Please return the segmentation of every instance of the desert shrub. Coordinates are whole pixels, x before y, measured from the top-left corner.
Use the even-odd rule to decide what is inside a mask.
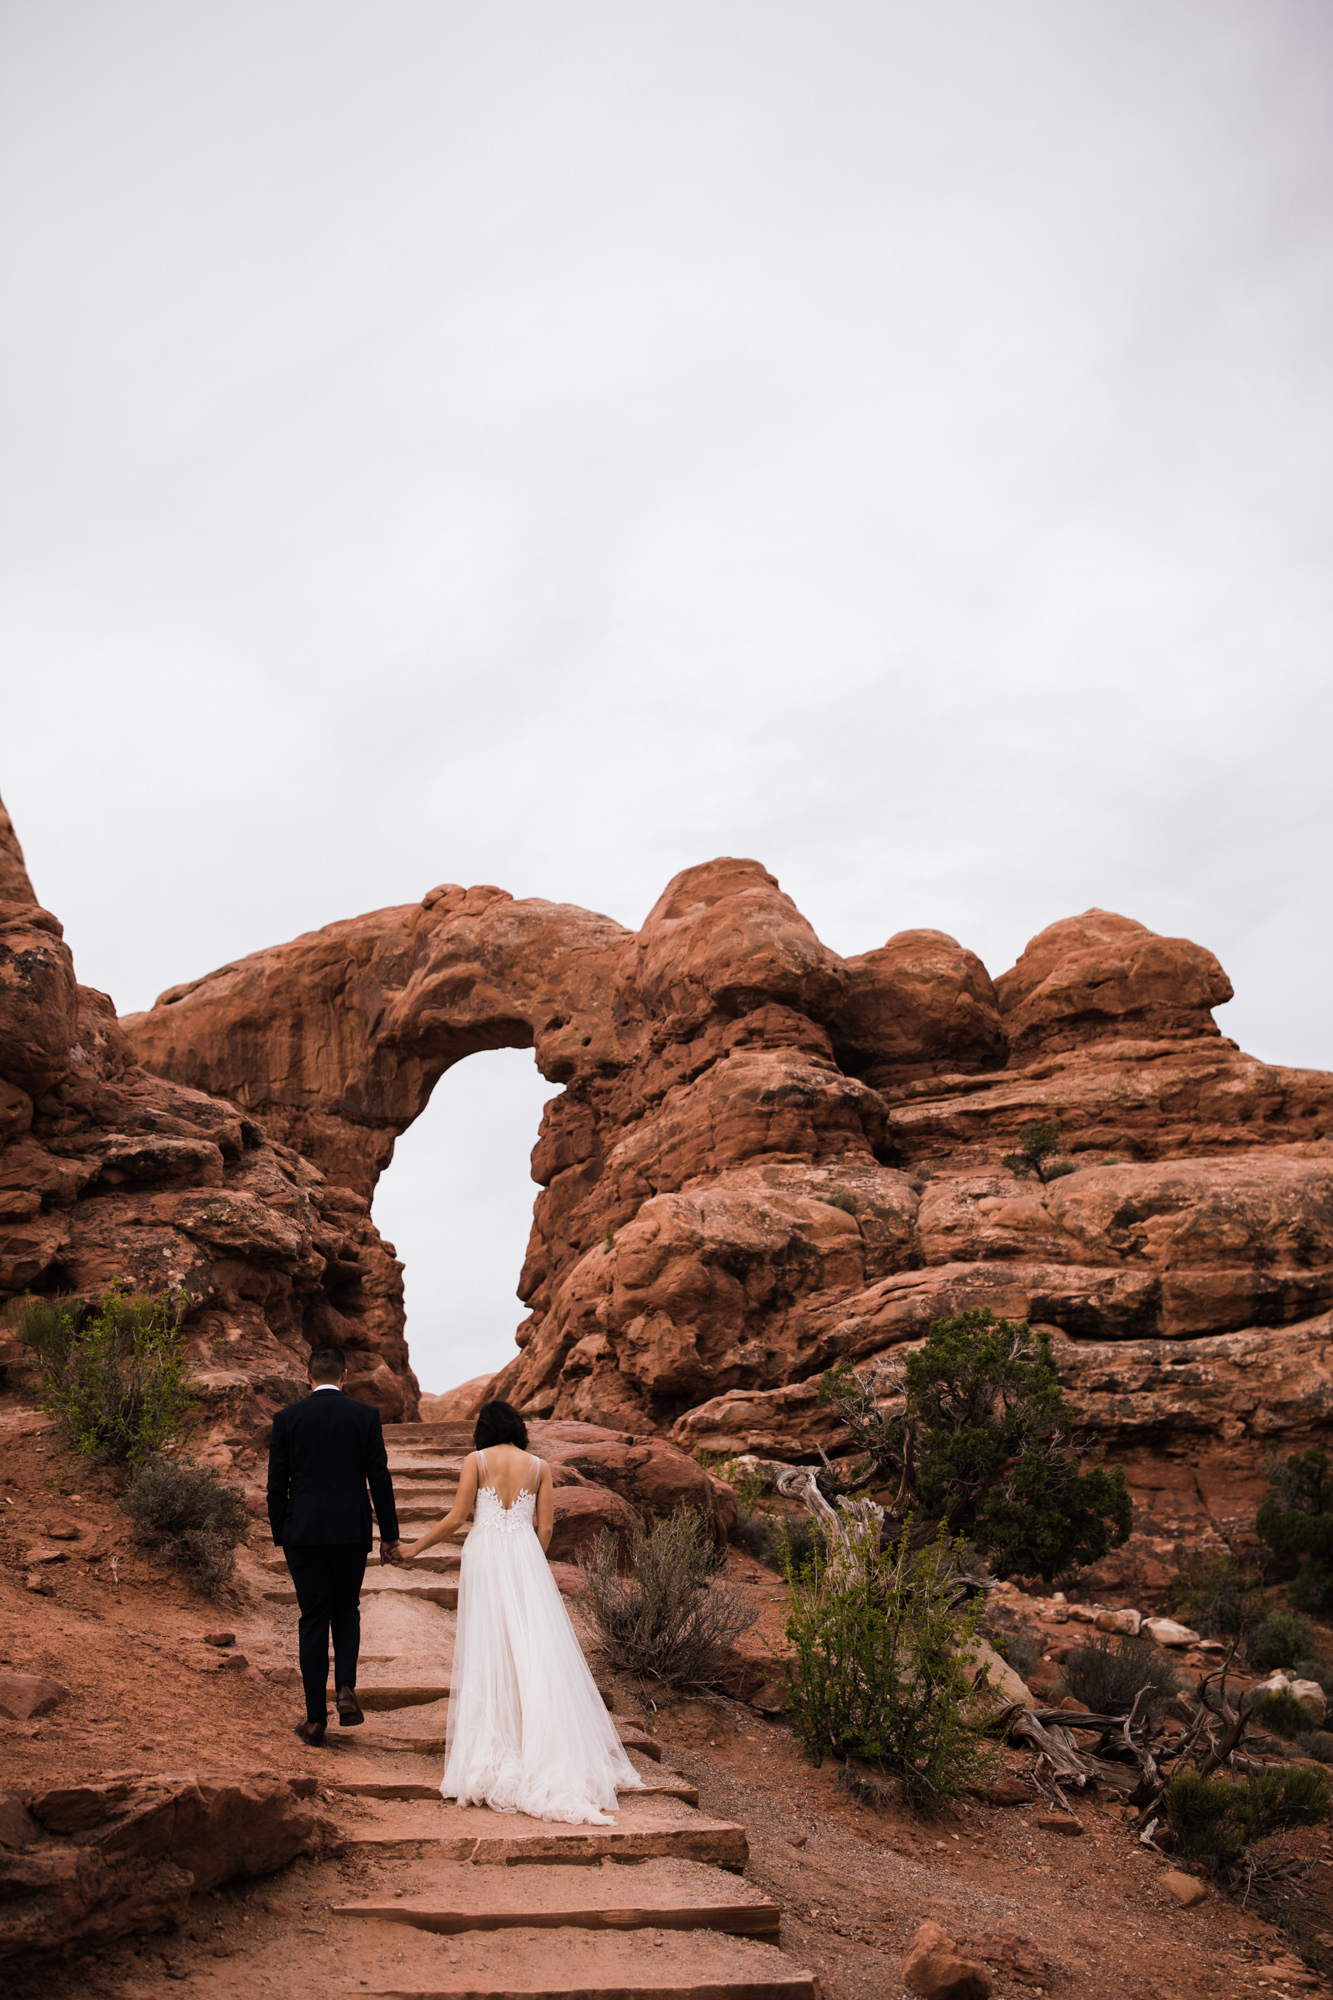
[[[1076,1171],[1074,1162],[1060,1155],[1061,1136],[1058,1122],[1053,1119],[1030,1123],[1019,1130],[1019,1151],[1002,1155],[1002,1164],[1018,1178],[1025,1178],[1031,1173],[1043,1184]]]
[[[1306,1764],[1265,1771],[1239,1781],[1203,1776],[1187,1769],[1173,1778],[1163,1792],[1162,1803],[1175,1840],[1175,1851],[1183,1859],[1200,1862],[1214,1872],[1224,1872],[1238,1865],[1249,1847],[1276,1832],[1323,1822],[1329,1815],[1333,1784],[1327,1772]]]
[[[757,1560],[779,1573],[784,1572],[789,1562],[801,1566],[809,1560],[814,1551],[819,1533],[817,1526],[808,1516],[779,1514],[762,1509],[749,1512],[743,1506],[738,1509],[737,1540]]]
[[[1095,1453],[1084,1464],[1073,1446],[1073,1414],[1060,1388],[1049,1335],[1031,1332],[1026,1322],[997,1321],[987,1307],[933,1322],[922,1348],[908,1357],[902,1371],[904,1406],[901,1414],[887,1416],[880,1411],[878,1384],[842,1363],[826,1373],[820,1385],[819,1402],[833,1405],[846,1430],[867,1456],[856,1477],[865,1483],[905,1485],[911,1506],[927,1524],[942,1524],[950,1535],[965,1534],[996,1576],[1039,1575],[1048,1580],[1073,1564],[1095,1562],[1129,1538],[1133,1509],[1122,1469],[1106,1470]]]
[[[1325,1764],[1333,1764],[1333,1735],[1322,1729],[1311,1729],[1307,1728],[1293,1739],[1293,1747],[1303,1756]]]
[[[1289,1690],[1275,1690],[1262,1696],[1249,1712],[1256,1723],[1285,1740],[1292,1741],[1309,1731],[1311,1720],[1310,1714]]]
[[[730,1646],[755,1620],[738,1593],[716,1581],[717,1549],[710,1525],[694,1509],[683,1507],[633,1532],[627,1572],[621,1573],[618,1538],[604,1532],[579,1564],[587,1590],[585,1603],[612,1666],[678,1687],[705,1687],[716,1683]]]
[[[1253,1568],[1226,1552],[1200,1556],[1185,1565],[1168,1587],[1167,1604],[1170,1613],[1206,1637],[1243,1635],[1253,1630],[1263,1619],[1264,1605],[1261,1576]]]
[[[1248,1657],[1259,1671],[1290,1670],[1295,1661],[1313,1652],[1316,1638],[1309,1622],[1303,1615],[1278,1609],[1265,1618],[1247,1645]]]
[[[1333,1694],[1333,1671],[1316,1657],[1310,1655],[1296,1660],[1288,1671],[1293,1679],[1306,1679],[1314,1682],[1321,1687],[1326,1696]]]
[[[187,1429],[192,1404],[185,1369],[180,1309],[166,1292],[152,1297],[135,1295],[123,1281],[112,1286],[91,1309],[76,1300],[33,1300],[23,1311],[19,1329],[36,1360],[41,1379],[44,1407],[55,1417],[78,1452],[130,1467],[182,1439]]]
[[[848,1189],[839,1187],[826,1194],[816,1197],[827,1205],[837,1208],[853,1216],[858,1213],[858,1206],[855,1196]]]
[[[237,1549],[247,1534],[249,1522],[241,1488],[225,1483],[214,1469],[186,1460],[155,1455],[144,1460],[133,1474],[120,1501],[134,1523],[136,1541],[163,1550],[185,1570],[196,1587],[209,1596],[218,1596],[234,1574]]]
[[[1024,1680],[1044,1657],[1045,1642],[1036,1634],[1025,1628],[992,1636],[992,1644],[1009,1666]]]
[[[1326,1453],[1316,1447],[1282,1460],[1274,1457],[1265,1468],[1270,1489],[1256,1516],[1256,1528],[1280,1562],[1295,1569],[1289,1592],[1294,1602],[1311,1611],[1333,1606],[1333,1468]]]
[[[785,1668],[793,1730],[818,1763],[827,1753],[860,1758],[897,1777],[914,1809],[933,1809],[955,1796],[984,1770],[990,1760],[983,1739],[984,1717],[974,1701],[960,1654],[977,1631],[983,1606],[979,1599],[964,1608],[956,1603],[959,1546],[944,1535],[925,1547],[915,1547],[906,1527],[895,1544],[882,1551],[866,1541],[835,1562],[820,1548],[803,1566],[789,1565],[792,1600],[786,1630],[792,1651]]]
[[[1174,1670],[1149,1639],[1099,1634],[1066,1658],[1062,1668],[1064,1690],[1094,1713],[1114,1715],[1128,1714],[1141,1690],[1149,1689],[1149,1707],[1159,1711],[1175,1696],[1179,1685]]]

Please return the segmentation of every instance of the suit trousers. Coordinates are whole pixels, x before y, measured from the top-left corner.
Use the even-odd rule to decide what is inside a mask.
[[[360,1544],[329,1544],[284,1548],[284,1556],[296,1590],[299,1610],[299,1661],[305,1695],[307,1720],[316,1724],[327,1721],[327,1684],[330,1634],[333,1642],[335,1689],[345,1686],[355,1690],[360,1639],[359,1597],[369,1552]]]

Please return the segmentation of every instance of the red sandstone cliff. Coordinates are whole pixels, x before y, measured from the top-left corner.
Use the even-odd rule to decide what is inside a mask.
[[[498,1387],[533,1413],[674,1434],[717,1449],[804,1450],[819,1432],[813,1379],[840,1354],[871,1361],[920,1336],[936,1316],[978,1303],[1052,1327],[1068,1385],[1089,1427],[1144,1464],[1181,1450],[1250,1478],[1266,1440],[1316,1433],[1333,1409],[1329,1314],[1333,1285],[1333,1076],[1256,1062],[1220,1035],[1210,1013],[1232,990],[1211,953],[1100,910],[1053,925],[993,984],[978,958],[938,931],[912,931],[845,962],[826,949],[771,876],[754,861],[722,859],[678,875],[636,934],[580,909],[449,886],[409,905],[331,926],[177,988],[125,1026],[146,1066],[235,1103],[362,1200],[445,1068],[477,1048],[529,1046],[554,1085],[532,1160],[540,1192],[519,1291],[530,1311]],[[1018,1181],[1000,1163],[1025,1123],[1055,1116],[1078,1171],[1047,1186]]]
[[[370,1225],[368,1202],[277,1141],[239,1105],[144,1069],[107,996],[78,985],[59,922],[37,904],[11,822],[0,806],[0,1306],[29,1292],[95,1295],[120,1276],[150,1292],[168,1288],[187,1302],[188,1356],[214,1426],[213,1455],[225,1461],[271,1410],[300,1392],[310,1342],[331,1335],[350,1348],[354,1392],[379,1403],[388,1417],[415,1414],[416,1390],[403,1337],[401,1270]],[[0,1330],[0,1362],[24,1358],[12,1331]]]

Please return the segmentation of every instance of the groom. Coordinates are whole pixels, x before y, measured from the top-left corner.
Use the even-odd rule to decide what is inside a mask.
[[[279,1410],[274,1417],[268,1464],[267,1502],[274,1543],[282,1548],[299,1603],[299,1656],[307,1713],[295,1731],[309,1746],[323,1743],[326,1729],[329,1639],[332,1632],[338,1717],[341,1725],[361,1724],[364,1718],[355,1693],[360,1636],[359,1595],[372,1539],[370,1492],[381,1533],[381,1562],[396,1563],[399,1529],[379,1410],[342,1393],[346,1362],[337,1347],[314,1348],[307,1367],[312,1393],[302,1401]]]

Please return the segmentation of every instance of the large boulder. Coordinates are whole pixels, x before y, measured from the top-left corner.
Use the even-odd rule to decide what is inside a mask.
[[[1162,937],[1135,920],[1094,908],[1048,927],[1028,944],[1015,966],[996,980],[995,988],[1007,1038],[1017,1052],[1052,1051],[1104,1036],[1131,1036],[1157,1040],[1217,1033],[1210,1009],[1231,999],[1233,988],[1213,953],[1184,939]]]

